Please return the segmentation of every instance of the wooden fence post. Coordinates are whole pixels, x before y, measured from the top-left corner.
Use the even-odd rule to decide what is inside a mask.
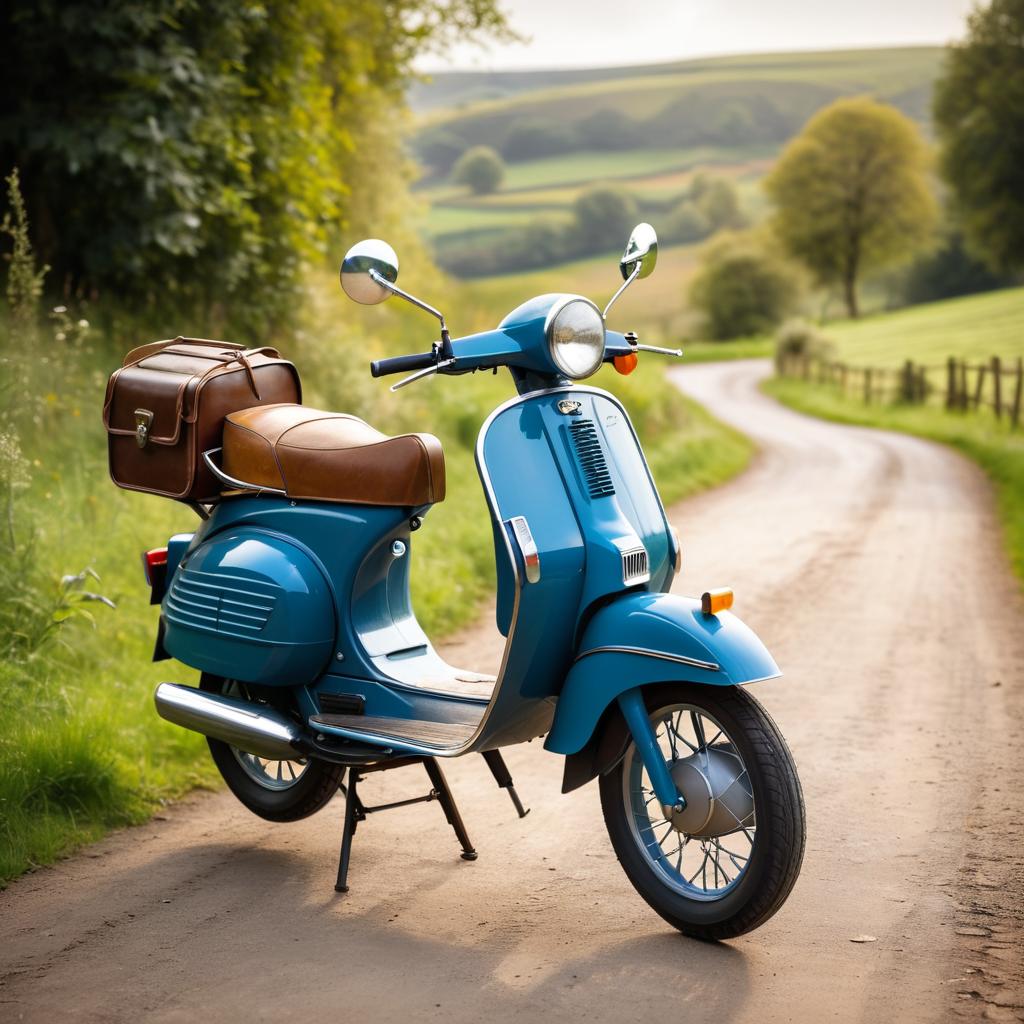
[[[914,399],[914,383],[915,379],[914,366],[912,360],[906,360],[903,367],[900,380],[900,400],[908,404],[912,403]]]
[[[1011,425],[1015,428],[1019,425],[1021,413],[1022,393],[1024,393],[1024,358],[1018,357],[1016,371],[1016,381],[1013,405],[1010,414]]]
[[[870,404],[872,391],[872,367],[867,367],[864,371],[864,400],[865,404]]]
[[[980,409],[986,371],[987,367],[983,364],[979,364],[977,368],[977,378],[973,402],[975,411]]]
[[[994,405],[996,418],[1001,420],[1002,414],[1001,369],[1001,362],[999,356],[993,356],[991,362],[991,368],[993,376],[994,394]]]
[[[948,357],[947,363],[946,409],[951,410],[957,406],[957,382],[956,361],[954,357]]]

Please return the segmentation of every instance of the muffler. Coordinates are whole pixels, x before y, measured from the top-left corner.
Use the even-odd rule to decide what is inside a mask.
[[[229,744],[243,751],[274,760],[294,760],[302,757],[302,732],[298,725],[279,712],[266,706],[203,691],[187,686],[164,682],[157,687],[154,698],[158,714],[167,721]]]

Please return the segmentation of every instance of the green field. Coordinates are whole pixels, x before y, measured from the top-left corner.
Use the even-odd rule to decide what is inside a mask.
[[[983,360],[995,355],[1005,358],[1024,356],[1024,288],[1015,288],[916,306],[895,312],[870,316],[857,321],[845,321],[825,326],[824,333],[835,344],[837,358],[851,363],[881,367],[898,366],[908,359],[927,364],[943,363],[949,356]]]
[[[1024,583],[1024,428],[1012,430],[1004,418],[1000,423],[989,409],[969,413],[949,412],[937,405],[866,405],[857,397],[842,397],[835,388],[809,381],[774,378],[764,385],[767,392],[800,411],[834,420],[904,431],[951,445],[979,463],[995,484],[1005,543],[1014,569]],[[836,341],[840,358],[864,365],[897,366],[909,358],[919,363],[940,364],[948,356],[986,359],[994,354],[1007,358],[1024,356],[1024,287],[981,295],[948,300],[836,325],[826,331]]]
[[[919,95],[937,71],[943,50],[937,47],[910,47],[906,48],[746,55],[677,62],[663,65],[510,73],[460,73],[435,75],[432,81],[412,90],[412,105],[428,122],[471,127],[481,142],[489,143],[497,137],[494,127],[503,128],[514,115],[531,114],[573,119],[595,110],[613,109],[648,117],[682,94],[703,90],[741,87],[762,92],[766,90],[791,101],[807,87],[834,96],[868,92],[901,104],[916,117],[925,111],[927,98]]]

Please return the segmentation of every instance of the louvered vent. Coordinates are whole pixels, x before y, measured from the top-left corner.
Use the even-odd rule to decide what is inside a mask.
[[[570,424],[569,429],[578,460],[584,473],[589,493],[592,498],[611,495],[615,493],[605,457],[593,422],[588,419],[579,419]]]
[[[175,573],[165,605],[165,614],[174,623],[231,636],[248,636],[261,633],[266,626],[275,606],[277,586],[265,582],[218,573],[212,574],[185,568]]]
[[[649,569],[648,552],[642,547],[638,549],[622,552],[623,584],[631,585],[648,581],[650,577]]]

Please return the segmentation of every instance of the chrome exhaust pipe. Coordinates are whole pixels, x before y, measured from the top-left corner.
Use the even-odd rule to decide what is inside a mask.
[[[301,749],[302,732],[299,726],[282,714],[269,707],[212,693],[207,693],[191,687],[165,682],[157,687],[154,697],[158,714],[167,721],[229,744],[241,750],[272,760],[293,760],[303,756]]]

